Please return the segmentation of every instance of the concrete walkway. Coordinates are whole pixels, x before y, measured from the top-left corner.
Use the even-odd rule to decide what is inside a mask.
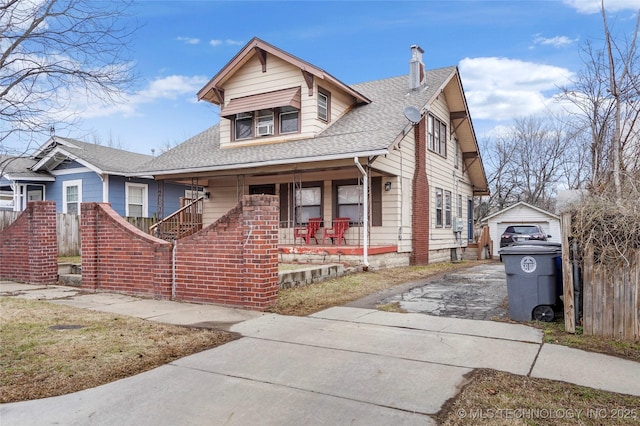
[[[157,321],[191,325],[206,322],[221,324],[244,337],[219,347],[186,357],[148,372],[91,389],[59,397],[0,405],[1,425],[131,425],[276,424],[281,425],[360,424],[367,425],[410,424],[435,424],[433,417],[447,400],[455,396],[466,382],[465,375],[475,368],[490,368],[521,375],[554,379],[605,390],[640,396],[640,363],[543,343],[541,331],[524,325],[410,314],[389,313],[370,309],[343,307],[332,308],[307,317],[290,317],[209,306],[146,300],[106,294],[67,294],[68,288],[19,288],[14,284],[0,283],[0,294],[31,298],[37,294],[51,296],[55,292],[65,299],[49,298],[56,303],[126,314]]]

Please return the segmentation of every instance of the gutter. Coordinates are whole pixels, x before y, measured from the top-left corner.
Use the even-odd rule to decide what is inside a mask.
[[[311,163],[321,161],[344,160],[351,158],[352,152],[345,154],[337,154],[324,156],[304,157],[300,157],[284,160],[274,160],[245,163],[230,164],[210,167],[210,166],[182,169],[158,170],[148,170],[141,172],[128,174],[127,176],[136,177],[152,175],[155,177],[166,175],[180,175],[192,173],[199,173],[262,167],[292,164]],[[358,155],[364,157],[370,157],[389,154],[389,150],[385,148],[371,151],[359,152]]]
[[[364,271],[368,270],[369,265],[368,258],[368,231],[369,227],[368,214],[368,177],[366,172],[360,163],[358,157],[354,157],[354,161],[363,176],[364,185],[363,194],[363,206],[364,216],[363,225],[364,229],[363,244],[364,244],[363,257]]]

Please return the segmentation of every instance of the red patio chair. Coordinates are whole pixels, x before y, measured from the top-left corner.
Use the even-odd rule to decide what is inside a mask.
[[[306,227],[299,227],[294,229],[294,241],[299,238],[303,238],[306,244],[310,244],[311,238],[315,239],[318,245],[316,234],[320,227],[323,218],[309,218],[308,222]]]
[[[333,245],[335,239],[337,239],[337,245],[341,245],[341,241],[344,240],[345,244],[347,244],[346,238],[344,235],[349,227],[350,218],[346,217],[340,218],[335,218],[333,222],[333,226],[330,228],[325,228],[322,241],[323,246],[325,239],[330,238]]]

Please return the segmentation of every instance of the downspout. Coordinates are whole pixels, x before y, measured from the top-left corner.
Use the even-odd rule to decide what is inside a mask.
[[[363,177],[364,184],[363,193],[363,209],[364,213],[363,224],[364,229],[363,244],[364,244],[363,257],[364,270],[368,270],[369,265],[368,258],[368,229],[369,225],[368,196],[368,177],[366,172],[362,166],[359,162],[358,157],[354,157],[354,161],[356,165],[360,171]]]

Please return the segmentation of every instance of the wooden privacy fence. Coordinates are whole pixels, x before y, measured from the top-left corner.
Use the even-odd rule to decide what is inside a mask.
[[[593,247],[585,245],[573,238],[571,230],[571,214],[566,212],[562,215],[563,255],[563,275],[565,328],[567,332],[574,332],[581,318],[584,334],[611,337],[618,339],[633,340],[640,340],[640,250],[636,250],[624,267],[609,265],[596,261],[597,256]]]
[[[81,256],[81,245],[80,222],[78,215],[59,213],[56,216],[58,243],[58,256]],[[125,217],[124,219],[146,233],[148,233],[150,227],[158,221],[154,218]],[[21,212],[7,211],[0,211],[0,231],[7,227],[17,219]]]

